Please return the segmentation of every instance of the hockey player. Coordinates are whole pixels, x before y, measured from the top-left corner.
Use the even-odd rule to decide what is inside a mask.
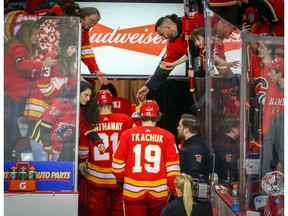
[[[124,210],[126,216],[132,216],[160,215],[161,210],[166,204],[169,191],[175,193],[174,179],[178,175],[180,170],[179,163],[179,157],[174,137],[171,133],[161,128],[155,126],[159,111],[159,107],[155,100],[145,100],[140,109],[142,126],[135,127],[126,131],[122,134],[119,142],[119,146],[114,154],[112,166],[112,172],[118,181],[124,183],[123,190]]]
[[[95,130],[103,141],[104,144],[100,144],[91,142],[80,142],[79,151],[80,162],[82,161],[79,166],[80,171],[85,177],[87,182],[85,191],[87,192],[85,197],[87,198],[86,211],[93,215],[105,216],[110,213],[115,216],[119,215],[123,215],[122,196],[122,189],[116,181],[111,172],[111,167],[113,155],[118,147],[118,141],[123,131],[133,126],[133,122],[131,118],[124,114],[116,113],[112,113],[112,94],[107,90],[99,90],[97,93],[97,97],[100,110],[100,121],[93,130]]]
[[[119,97],[117,93],[117,89],[115,87],[112,83],[110,83],[106,85],[102,85],[100,89],[102,90],[104,89],[108,89],[111,93],[113,96],[112,100],[113,102],[113,113],[123,113],[129,115],[127,116],[131,116],[132,112],[131,108],[131,104],[129,100],[125,98],[121,97]]]

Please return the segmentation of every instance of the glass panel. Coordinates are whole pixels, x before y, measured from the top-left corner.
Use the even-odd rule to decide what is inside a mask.
[[[249,109],[242,113],[246,120],[245,127],[243,131],[247,135],[242,139],[246,146],[246,156],[243,162],[245,170],[243,179],[246,181],[246,204],[250,209],[263,212],[264,208],[269,209],[268,205],[272,199],[268,196],[273,195],[277,199],[278,205],[271,208],[278,208],[283,205],[284,175],[284,99],[284,41],[282,37],[277,37],[266,35],[251,35],[243,33],[243,45],[245,48],[243,54],[246,63],[242,71],[247,71],[247,79],[243,80],[243,86],[247,86],[247,91],[243,93],[243,98],[247,97],[246,99],[249,104]]]
[[[253,35],[240,31],[207,8],[206,19],[206,61],[207,65],[206,88],[206,124],[205,133],[207,142],[214,149],[215,157],[214,171],[218,174],[219,182],[228,188],[228,192],[236,181],[239,185],[242,209],[263,212],[264,208],[270,212],[283,207],[284,171],[284,45],[284,38],[265,35]],[[278,206],[267,206],[272,202]]]
[[[240,93],[241,67],[241,47],[240,30],[235,27],[213,12],[207,9],[207,19],[206,38],[206,53],[208,73],[206,86],[207,102],[208,117],[206,120],[208,130],[206,136],[211,147],[213,147],[215,155],[215,165],[214,163],[215,172],[218,173],[219,182],[230,187],[230,183],[239,181],[239,146],[240,124],[239,120],[240,114]]]
[[[24,12],[15,11],[5,15],[5,52],[4,59],[5,63],[4,72],[4,96],[5,102],[4,111],[5,115],[4,134],[5,152],[4,156],[5,160],[24,161],[75,161],[76,129],[77,85],[80,75],[80,70],[78,70],[79,54],[79,38],[80,31],[79,27],[80,19],[69,17],[47,17],[25,16]]]

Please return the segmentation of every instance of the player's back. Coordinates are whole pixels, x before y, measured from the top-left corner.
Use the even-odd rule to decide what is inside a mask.
[[[167,176],[172,175],[179,171],[179,156],[176,149],[174,136],[168,131],[158,127],[146,126],[139,126],[131,129],[127,130],[122,134],[117,151],[114,156],[115,170],[119,167],[118,162],[125,161],[124,186],[124,195],[125,199],[140,199],[148,193],[157,199],[166,197],[168,189],[168,181]],[[142,191],[138,193],[139,189]]]
[[[131,104],[129,100],[125,98],[119,97],[113,97],[112,102],[113,100],[113,113],[121,113],[125,114],[129,116],[131,116],[132,113],[131,108]]]
[[[99,187],[108,188],[114,188],[119,186],[115,180],[113,175],[111,173],[111,167],[113,155],[118,147],[118,143],[121,133],[127,129],[132,127],[133,123],[132,119],[128,116],[124,114],[107,114],[103,115],[100,115],[100,122],[96,125],[95,129],[98,134],[102,140],[104,144],[105,148],[105,152],[100,152],[96,146],[90,142],[90,156],[88,160],[88,170],[87,179],[93,184]]]
[[[106,149],[104,153],[100,153],[99,151],[95,151],[99,153],[93,157],[98,161],[100,166],[111,167],[111,165],[112,157],[116,150],[118,146],[118,142],[120,138],[121,133],[127,129],[131,128],[134,124],[131,118],[128,116],[124,114],[116,113],[112,113],[114,114],[110,114],[100,115],[100,122],[96,125],[95,129],[98,134],[103,141],[104,143],[105,149]]]

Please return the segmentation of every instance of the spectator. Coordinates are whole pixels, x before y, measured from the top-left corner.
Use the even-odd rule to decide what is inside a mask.
[[[60,42],[59,48],[56,49],[56,51],[50,52],[42,58],[44,59],[50,57],[57,60],[57,64],[51,68],[49,67],[43,68],[41,75],[34,79],[34,82],[32,83],[30,93],[27,99],[24,114],[25,118],[29,121],[29,129],[34,128],[35,124],[49,106],[54,99],[61,94],[64,89],[72,86],[76,84],[77,66],[76,62],[77,42],[77,37],[74,31],[70,31],[64,36]]]
[[[263,144],[262,169],[262,177],[266,175],[268,172],[276,170],[281,172],[284,173],[284,119],[284,112],[282,112],[274,117],[265,136],[264,135]]]
[[[34,129],[30,137],[30,142],[32,150],[33,156],[34,161],[57,161],[62,150],[63,144],[71,137],[75,134],[76,114],[76,100],[77,92],[76,94],[77,87],[75,84],[71,89],[67,89],[63,95],[63,97],[57,98],[55,99],[43,114],[36,124]]]
[[[64,0],[59,0],[47,1],[48,0],[44,1],[40,4],[36,5],[32,8],[29,7],[31,7],[31,4],[26,5],[30,8],[29,11],[28,11],[26,7],[25,11],[34,15],[42,16],[47,15],[54,15],[58,16],[65,15],[65,4]]]
[[[194,193],[194,189],[193,180],[191,176],[185,173],[180,173],[182,174],[177,175],[175,181],[175,185],[177,193],[178,198],[167,205],[162,209],[161,214],[160,216],[197,216],[199,215],[212,216],[212,207],[209,201],[205,202],[205,203],[197,201],[197,199],[193,199]]]
[[[205,55],[205,28],[203,27],[199,27],[194,29],[191,35],[191,39],[194,43],[196,47],[198,47],[200,51],[199,66],[198,65],[199,70],[195,72],[195,77],[205,77],[205,70],[206,72],[205,63],[206,62]]]
[[[97,92],[97,96],[100,112],[100,121],[93,130],[98,133],[104,144],[98,142],[84,141],[80,143],[79,150],[80,163],[79,167],[81,172],[85,178],[87,183],[85,188],[86,194],[86,207],[85,211],[92,215],[106,216],[107,215],[123,215],[122,194],[122,189],[116,181],[111,172],[112,160],[114,154],[118,146],[119,139],[122,133],[133,126],[133,122],[131,118],[124,114],[116,113],[112,113],[112,94],[107,90],[100,90]],[[91,135],[86,132],[88,138]]]
[[[28,20],[21,26],[13,38],[12,38],[5,44],[4,53],[4,82],[5,104],[6,104],[5,109],[10,109],[10,116],[5,123],[4,132],[7,136],[7,141],[5,138],[5,158],[11,161],[11,154],[17,138],[17,120],[21,112],[23,112],[22,108],[24,104],[23,103],[28,95],[33,78],[39,76],[43,67],[53,67],[58,61],[48,58],[43,61],[34,61],[30,59],[36,53],[36,43],[39,37],[39,25],[34,21]]]
[[[240,121],[238,116],[234,114],[227,114],[220,120],[219,127],[220,134],[218,138],[217,138],[213,147],[215,151],[215,160],[216,158],[215,170],[218,175],[220,181],[231,182],[239,181],[238,165],[239,161],[239,147],[240,125]]]
[[[179,124],[177,128],[178,132],[178,141],[184,140],[184,143],[181,147],[179,151],[181,172],[185,172],[191,176],[195,179],[198,179],[200,174],[204,175],[205,179],[208,180],[210,169],[210,157],[209,150],[204,140],[200,135],[200,129],[201,127],[199,119],[195,116],[191,114],[183,114],[180,119]]]
[[[156,126],[156,122],[159,112],[159,107],[156,101],[148,100],[143,102],[140,110],[142,125],[125,131],[122,135],[119,142],[119,147],[114,154],[112,166],[112,172],[118,181],[124,183],[123,188],[124,211],[126,216],[136,216],[160,215],[161,210],[166,204],[169,191],[175,194],[176,192],[174,184],[174,180],[179,171],[179,156],[176,149],[174,137],[170,132]]]
[[[187,53],[187,42],[185,39],[185,34],[189,35],[192,33],[187,31],[188,28],[193,32],[194,26],[204,26],[204,16],[198,20],[197,24],[193,17],[189,17],[189,23],[188,21],[189,28],[186,25],[185,16],[180,18],[177,15],[173,14],[163,17],[159,18],[155,25],[155,29],[161,38],[168,40],[166,53],[153,75],[148,81],[147,79],[146,85],[142,87],[138,90],[137,96],[140,100],[144,100],[144,99],[150,90],[155,90],[164,83],[166,79],[174,68],[175,66],[188,60]],[[172,65],[166,63],[174,63]]]
[[[257,9],[263,18],[263,19],[269,23],[269,29],[268,33],[275,33],[275,35],[280,36],[284,36],[284,1],[272,0],[268,1],[264,0],[240,0],[244,3]]]
[[[263,136],[265,136],[272,120],[275,116],[283,112],[284,112],[284,59],[280,57],[278,57],[271,61],[271,63],[267,65],[269,69],[268,75],[270,78],[272,83],[269,87],[266,96],[265,102],[263,108]]]
[[[91,47],[89,37],[89,30],[95,26],[99,21],[101,17],[100,14],[99,10],[93,7],[84,7],[86,8],[81,8],[81,12],[82,32],[82,44],[81,59],[83,63],[87,66],[91,74],[95,74],[100,82],[101,84],[105,84],[105,86],[108,82],[108,81],[105,74],[101,72],[96,62],[94,53]]]

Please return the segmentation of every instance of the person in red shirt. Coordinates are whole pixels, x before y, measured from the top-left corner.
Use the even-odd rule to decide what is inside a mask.
[[[76,94],[77,87],[75,84],[71,89],[67,89],[63,95],[63,96],[55,99],[43,114],[36,124],[32,133],[30,137],[30,142],[34,161],[57,161],[59,157],[62,150],[62,146],[75,134],[76,112],[76,100],[77,92]]]
[[[39,76],[44,66],[45,67],[53,67],[58,61],[48,58],[43,61],[35,61],[30,59],[36,53],[36,43],[39,37],[39,25],[35,21],[29,20],[23,23],[15,35],[5,44],[4,53],[4,85],[5,107],[5,112],[10,111],[9,116],[5,116],[5,125],[4,129],[5,137],[5,159],[11,159],[12,150],[15,144],[17,137],[17,120],[22,110],[20,110],[23,101],[25,101],[28,94],[33,77]]]
[[[201,17],[193,16],[189,16],[188,28],[186,25],[186,21],[185,16],[180,18],[174,14],[159,18],[155,25],[155,30],[163,40],[167,39],[168,41],[165,55],[151,78],[147,80],[146,85],[140,88],[137,93],[137,99],[144,100],[146,96],[151,89],[155,90],[163,84],[169,75],[176,65],[180,64],[188,60],[187,47],[187,42],[185,38],[186,34],[190,35],[194,28],[200,26],[204,27],[204,13],[202,13]],[[190,32],[187,32],[189,28]]]
[[[284,4],[284,0],[268,0],[270,1],[264,0],[240,0],[244,3],[257,9],[263,18],[263,19],[269,23],[269,28],[267,33],[275,33],[275,35],[280,36],[284,36],[284,10],[285,6]]]
[[[101,84],[105,84],[105,86],[108,82],[108,81],[105,74],[104,73],[100,71],[98,64],[96,62],[95,56],[93,51],[89,40],[89,30],[95,26],[99,21],[101,17],[99,10],[93,7],[84,7],[86,8],[81,8],[81,12],[82,32],[82,42],[81,59],[83,63],[87,66],[91,74],[95,74],[100,82]]]
[[[278,57],[271,61],[271,63],[267,65],[269,68],[268,76],[270,77],[272,83],[273,84],[269,85],[263,109],[263,126],[262,124],[263,132],[263,136],[265,136],[268,130],[273,118],[277,115],[283,112],[284,112],[284,59],[280,57]]]
[[[131,118],[124,114],[116,113],[112,113],[112,94],[107,90],[99,90],[97,93],[97,98],[100,110],[100,121],[92,131],[96,131],[105,144],[100,144],[88,141],[86,142],[81,142],[79,146],[79,153],[81,173],[85,178],[87,183],[85,188],[86,194],[86,208],[84,211],[90,215],[94,215],[105,216],[110,213],[116,216],[123,216],[122,195],[122,189],[115,179],[111,172],[112,161],[113,155],[117,149],[119,140],[122,133],[133,126],[133,122]]]
[[[35,79],[31,86],[31,90],[27,99],[24,114],[25,118],[29,121],[29,128],[34,128],[35,124],[49,106],[54,98],[60,95],[65,88],[69,88],[76,83],[77,65],[76,66],[77,39],[78,39],[74,31],[71,31],[66,33],[66,34],[60,42],[59,47],[54,51],[47,54],[43,59],[50,57],[57,60],[58,62],[55,66],[51,67],[45,67],[40,75]]]
[[[152,100],[145,100],[140,109],[142,126],[138,126],[127,130],[123,132],[120,138],[119,145],[113,157],[112,172],[118,181],[124,183],[123,188],[124,211],[126,216],[156,216],[160,215],[162,208],[166,205],[169,192],[176,194],[176,190],[174,184],[175,177],[180,173],[179,156],[174,137],[169,131],[156,127],[156,123],[159,113],[159,107],[156,101]]]

